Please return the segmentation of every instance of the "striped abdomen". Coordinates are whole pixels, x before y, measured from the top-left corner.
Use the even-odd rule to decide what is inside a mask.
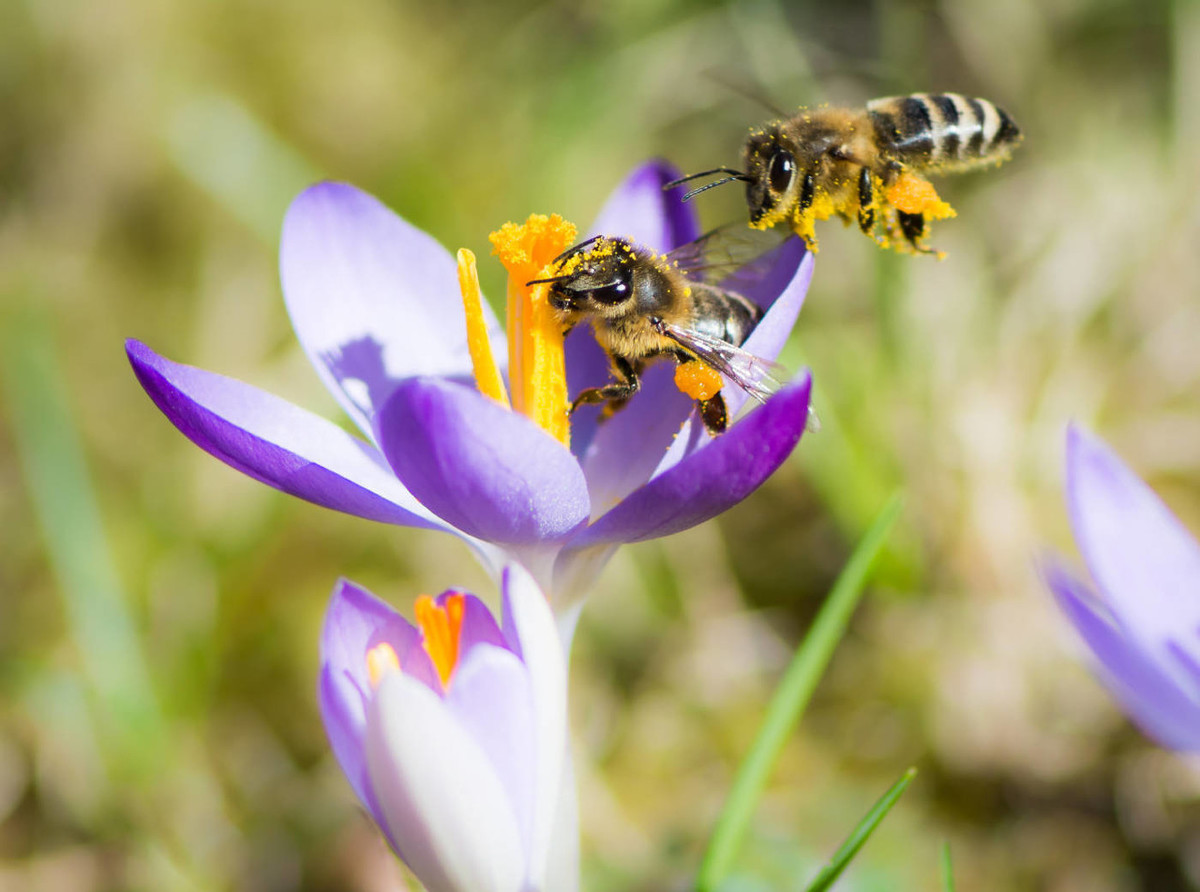
[[[1007,113],[989,101],[951,93],[937,94],[921,93],[903,97],[890,97],[869,102],[866,109],[874,125],[880,149],[895,159],[918,168],[962,169],[1005,160],[1022,137],[1020,130]]]

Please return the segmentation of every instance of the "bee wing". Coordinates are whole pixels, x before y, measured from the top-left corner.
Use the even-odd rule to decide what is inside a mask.
[[[782,226],[767,231],[755,230],[741,224],[729,224],[709,231],[695,240],[679,247],[667,254],[667,259],[693,280],[716,284],[732,274],[749,272],[760,258],[780,245],[791,234]],[[770,265],[764,264],[764,274]]]
[[[759,403],[765,402],[767,398],[781,388],[788,376],[786,369],[779,364],[757,356],[716,337],[660,321],[658,327],[660,333],[674,341],[731,381]]]

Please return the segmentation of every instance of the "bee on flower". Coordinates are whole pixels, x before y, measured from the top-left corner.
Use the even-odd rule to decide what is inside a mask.
[[[710,519],[748,496],[787,458],[802,436],[808,413],[810,378],[802,373],[713,440],[694,419],[694,401],[677,389],[668,370],[649,369],[637,400],[602,425],[594,408],[568,416],[568,393],[577,393],[608,375],[608,358],[584,327],[566,337],[547,300],[548,284],[527,284],[550,274],[551,261],[576,239],[576,228],[558,217],[538,217],[497,230],[493,247],[509,272],[506,336],[479,290],[474,254],[463,249],[454,258],[431,237],[402,220],[370,196],[346,184],[321,183],[298,196],[285,218],[280,259],[284,296],[297,335],[323,381],[359,428],[362,437],[248,384],[168,360],[134,339],[127,343],[128,356],[142,386],[172,423],[203,449],[256,480],[323,506],[381,522],[449,532],[463,538],[493,570],[514,558],[530,569],[561,611],[574,602],[617,545],[668,535]],[[679,172],[654,161],[636,171],[607,203],[595,226],[664,253],[696,239],[700,231],[691,210],[661,188]],[[794,238],[762,259],[767,272],[741,294],[763,311],[744,348],[768,362],[780,351],[803,302],[812,273],[812,258]]]

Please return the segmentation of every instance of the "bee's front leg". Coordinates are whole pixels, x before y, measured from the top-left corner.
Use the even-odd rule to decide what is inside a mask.
[[[860,171],[858,186],[858,197],[859,201],[858,216],[859,229],[865,234],[870,235],[874,229],[875,221],[875,202],[873,176],[869,168],[865,166]]]

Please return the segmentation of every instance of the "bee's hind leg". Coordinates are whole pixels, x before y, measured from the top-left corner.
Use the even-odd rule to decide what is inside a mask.
[[[914,252],[925,254],[938,254],[939,252],[921,243],[928,231],[928,226],[925,216],[919,213],[914,214],[898,211],[897,216],[901,230],[905,238],[911,245]]]
[[[714,436],[723,433],[727,427],[727,412],[725,402],[722,396],[719,392],[713,397],[696,401],[703,421],[708,432]]]

